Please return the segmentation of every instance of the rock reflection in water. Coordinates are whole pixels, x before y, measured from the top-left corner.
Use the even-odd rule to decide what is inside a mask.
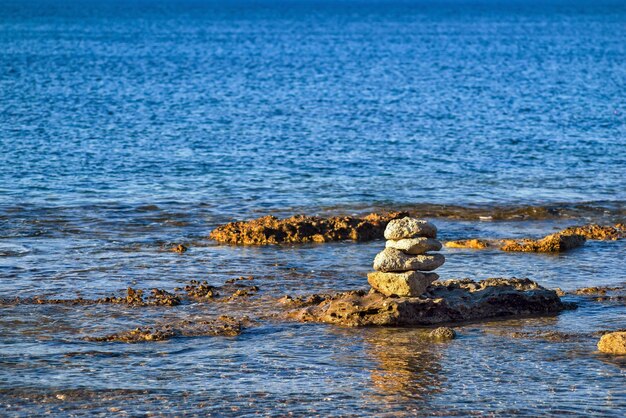
[[[371,328],[363,330],[364,348],[371,360],[373,366],[370,373],[371,381],[374,391],[372,402],[390,403],[396,402],[398,397],[427,401],[436,394],[441,392],[445,378],[441,364],[441,360],[448,343],[438,343],[429,339],[427,335],[430,329],[390,328]]]

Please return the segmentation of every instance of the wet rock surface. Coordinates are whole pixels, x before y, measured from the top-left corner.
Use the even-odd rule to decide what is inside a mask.
[[[570,250],[581,246],[585,243],[586,239],[583,235],[568,235],[561,233],[555,233],[538,240],[529,239],[517,240],[505,240],[501,248],[503,251],[520,252],[560,252]]]
[[[449,241],[445,243],[445,246],[449,248],[461,248],[480,249],[484,249],[494,245],[487,240],[477,239],[466,239],[468,240],[463,240]]]
[[[582,246],[586,240],[597,240],[608,241],[621,239],[626,237],[626,231],[621,223],[614,226],[604,226],[596,224],[569,227],[556,233],[548,235],[540,239],[532,239],[528,238],[518,239],[467,239],[446,241],[445,246],[449,248],[464,248],[475,249],[498,248],[504,251],[519,252],[562,252]]]
[[[600,352],[616,355],[626,355],[626,332],[612,332],[606,334],[602,336],[597,345]]]
[[[617,224],[614,226],[604,226],[596,224],[589,224],[587,225],[570,227],[560,232],[563,234],[568,234],[581,235],[590,240],[617,240],[626,237],[626,231],[621,224]]]
[[[438,327],[429,333],[429,338],[438,341],[448,341],[456,338],[456,332],[452,328],[446,327]]]
[[[626,286],[594,286],[592,287],[581,288],[573,291],[562,293],[569,295],[582,296],[588,299],[599,302],[619,302],[626,301]]]
[[[279,219],[273,216],[267,216],[249,221],[232,222],[218,227],[211,232],[209,238],[223,243],[245,245],[261,245],[287,243],[301,243],[314,242],[318,243],[344,240],[367,241],[382,238],[385,229],[389,221],[407,216],[406,212],[391,212],[381,214],[373,213],[363,217],[341,216],[327,218],[312,216],[298,215],[285,219]]]
[[[217,319],[197,320],[186,320],[164,325],[159,325],[151,327],[140,327],[130,330],[98,337],[86,337],[84,340],[94,342],[120,342],[131,343],[163,341],[178,337],[219,336],[235,336],[240,334],[243,328],[242,321],[229,316],[221,316]]]
[[[172,246],[171,250],[180,254],[185,253],[188,249],[188,247],[186,245],[182,244],[176,244]]]
[[[191,280],[183,287],[177,287],[171,292],[161,289],[152,289],[147,297],[144,297],[144,290],[127,287],[125,296],[110,296],[93,299],[86,299],[81,297],[69,299],[44,298],[39,296],[22,298],[0,298],[0,305],[15,305],[26,304],[49,305],[83,305],[116,304],[138,307],[163,306],[171,307],[190,302],[227,302],[256,295],[260,288],[255,285],[248,285],[241,282],[255,280],[252,276],[229,279],[221,286],[211,285],[206,281]]]
[[[355,291],[320,297],[322,301],[313,300],[310,306],[300,305],[300,308],[289,311],[285,316],[290,319],[305,322],[323,322],[348,326],[389,325],[428,325],[520,316],[554,314],[564,310],[565,306],[554,291],[543,288],[535,282],[528,279],[515,279],[493,278],[476,282],[468,279],[460,280],[451,280],[433,283],[423,297],[415,298],[406,297],[392,298],[377,292],[366,293],[361,291]]]
[[[94,299],[86,299],[81,297],[70,299],[66,299],[44,298],[37,296],[29,298],[14,298],[10,299],[6,298],[0,299],[0,305],[32,304],[45,305],[85,305],[108,304],[119,304],[138,307],[151,306],[175,306],[181,304],[181,299],[179,295],[174,294],[162,289],[153,288],[148,296],[144,299],[144,290],[128,287],[125,296],[111,296]]]

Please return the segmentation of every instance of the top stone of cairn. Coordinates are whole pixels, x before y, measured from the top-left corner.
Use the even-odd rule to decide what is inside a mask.
[[[389,222],[384,232],[385,239],[392,240],[397,240],[420,237],[436,238],[437,230],[435,226],[427,221],[409,217],[406,217],[401,219],[396,219]]]

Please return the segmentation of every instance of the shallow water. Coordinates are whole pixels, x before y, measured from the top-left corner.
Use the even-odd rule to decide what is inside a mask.
[[[622,415],[626,407],[626,362],[596,353],[597,330],[626,328],[626,304],[567,296],[580,307],[556,316],[460,325],[457,339],[448,343],[429,343],[422,328],[346,329],[326,325],[288,323],[271,317],[278,296],[366,288],[365,276],[383,242],[261,247],[223,247],[205,239],[212,228],[224,222],[270,214],[360,213],[373,209],[411,208],[424,213],[441,204],[479,207],[484,217],[503,208],[535,205],[548,209],[501,221],[477,221],[477,215],[435,218],[443,239],[541,236],[568,225],[626,220],[626,151],[623,95],[626,79],[626,8],[619,2],[428,2],[412,1],[268,2],[136,1],[132,2],[0,1],[0,297],[95,298],[123,293],[125,287],[172,289],[196,278],[218,286],[230,278],[253,275],[260,294],[240,301],[161,307],[30,305],[0,303],[0,404],[7,415],[69,414],[362,415]],[[612,242],[589,241],[584,247],[561,255],[516,254],[497,251],[445,250],[447,262],[438,272],[444,278],[530,277],[545,286],[567,290],[596,285],[625,285],[624,240]],[[179,319],[215,317],[221,314],[249,315],[254,322],[237,337],[176,338],[166,342],[134,344],[85,342],[84,338]],[[566,341],[513,337],[512,332],[557,331],[576,335]],[[169,251],[172,242],[191,246],[184,255]]]

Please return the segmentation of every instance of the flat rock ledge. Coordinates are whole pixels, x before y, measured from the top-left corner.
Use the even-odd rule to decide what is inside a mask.
[[[312,216],[298,215],[285,219],[279,219],[273,216],[267,216],[249,221],[232,222],[218,227],[211,232],[209,238],[224,243],[242,245],[262,245],[288,243],[303,243],[314,242],[318,243],[347,240],[362,241],[368,241],[382,238],[386,227],[391,220],[407,217],[407,212],[390,212],[381,214],[373,213],[363,217],[341,216],[326,218]]]
[[[547,289],[528,279],[517,279],[491,278],[477,282],[468,279],[434,282],[421,297],[389,297],[377,292],[353,291],[331,295],[316,295],[296,300],[286,297],[281,300],[289,309],[286,315],[288,319],[304,322],[321,322],[346,326],[427,326],[445,323],[453,323],[498,318],[556,314],[566,308],[555,291]]]

